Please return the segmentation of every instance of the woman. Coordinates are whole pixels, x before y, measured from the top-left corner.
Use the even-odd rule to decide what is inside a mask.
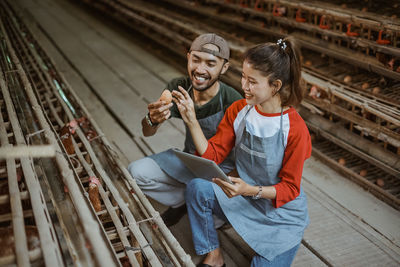
[[[301,187],[301,180],[304,162],[311,154],[311,144],[309,132],[303,120],[293,107],[301,103],[302,97],[300,82],[301,71],[299,56],[292,40],[280,40],[276,44],[272,43],[261,44],[251,48],[244,55],[242,78],[242,88],[245,94],[245,99],[236,101],[227,111],[218,128],[216,135],[207,141],[202,133],[194,113],[193,104],[187,93],[183,90],[173,92],[174,99],[182,116],[192,135],[198,154],[219,163],[234,149],[236,158],[236,166],[238,177],[231,177],[233,185],[216,178],[211,182],[201,179],[194,179],[187,186],[186,199],[196,253],[200,255],[207,254],[201,266],[225,266],[219,246],[217,233],[213,226],[213,213],[227,220],[256,253],[252,260],[252,266],[290,266],[296,253],[309,220],[306,197]]]

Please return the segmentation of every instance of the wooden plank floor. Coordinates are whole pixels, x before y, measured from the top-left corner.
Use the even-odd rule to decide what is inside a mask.
[[[77,5],[65,0],[17,0],[18,6],[23,10],[22,15],[40,42],[84,103],[104,132],[122,156],[125,164],[142,157],[148,153],[161,151],[172,146],[181,148],[183,144],[183,124],[175,119],[163,125],[156,137],[142,138],[140,122],[146,111],[146,104],[158,97],[167,81],[182,74],[156,57],[150,54],[136,44],[134,35],[118,28],[113,24],[108,25],[106,20],[97,18],[87,13]],[[308,196],[311,223],[306,231],[303,243],[292,266],[400,266],[400,214],[362,190],[313,158],[306,162],[303,185]],[[220,232],[225,255],[227,266],[246,266],[249,260],[233,245],[232,241],[240,243],[232,228]],[[171,229],[185,250],[192,255],[194,262],[199,262],[202,258],[194,254],[187,216],[182,221]],[[159,210],[166,208],[154,203]]]

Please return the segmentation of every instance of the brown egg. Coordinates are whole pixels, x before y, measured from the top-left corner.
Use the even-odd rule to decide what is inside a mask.
[[[369,9],[367,7],[363,7],[361,10],[363,12],[365,12]]]
[[[382,178],[378,178],[376,181],[376,183],[379,187],[383,187],[385,184],[384,180]]]
[[[346,164],[346,160],[344,158],[340,158],[338,161],[339,164],[343,166]]]
[[[310,60],[306,60],[305,65],[308,66],[312,66],[312,62]]]
[[[365,177],[367,174],[367,170],[363,169],[362,169],[359,174],[360,176]]]
[[[350,75],[346,75],[343,80],[345,83],[350,83],[352,81],[352,77]]]
[[[369,84],[368,82],[364,82],[361,87],[364,91],[365,90],[368,89],[370,85]]]
[[[380,81],[379,79],[379,86],[381,87],[385,87],[387,85],[387,81],[384,77],[381,77]]]
[[[315,99],[319,98],[321,95],[321,94],[318,89],[318,87],[316,87],[315,85],[311,87],[309,94],[309,96]]]
[[[379,94],[380,90],[380,87],[374,87],[372,90],[372,94],[376,95]]]
[[[166,103],[166,104],[170,104],[172,101],[172,95],[170,91],[168,90],[164,90],[162,94],[159,99],[161,101],[167,102]]]

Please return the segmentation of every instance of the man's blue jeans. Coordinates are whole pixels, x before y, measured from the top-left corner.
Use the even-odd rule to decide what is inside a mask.
[[[214,226],[213,214],[228,222],[216,198],[212,185],[212,183],[204,179],[196,178],[187,184],[185,195],[186,203],[188,211],[188,216],[190,221],[192,232],[192,236],[195,250],[197,255],[204,255],[214,250],[220,246],[219,243],[217,231]],[[290,266],[296,254],[299,245],[277,256],[271,262],[259,255],[255,255],[252,260],[251,265],[252,267],[265,266],[274,266],[278,267],[286,266]]]

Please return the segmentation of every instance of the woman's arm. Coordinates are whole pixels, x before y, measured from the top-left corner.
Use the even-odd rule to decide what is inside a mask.
[[[277,208],[295,199],[300,193],[302,173],[305,160],[311,156],[311,139],[307,127],[301,117],[295,112],[289,114],[290,124],[290,130],[281,169],[277,176],[281,178],[281,180],[278,184],[274,185],[277,195],[273,204]]]
[[[192,136],[196,149],[199,155],[203,155],[207,149],[208,142],[205,136],[196,117],[193,101],[187,91],[180,86],[178,86],[179,92],[174,90],[172,93],[173,97],[173,100],[176,104],[180,113],[182,118],[188,127]]]

